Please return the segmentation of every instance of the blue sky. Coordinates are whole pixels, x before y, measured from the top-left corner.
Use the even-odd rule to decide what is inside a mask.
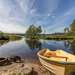
[[[0,0],[0,30],[5,32],[16,33],[24,33],[31,24],[34,24],[38,26],[40,25],[42,26],[42,30],[43,28],[46,32],[47,33],[62,32],[63,32],[63,31],[65,27],[69,27],[72,22],[75,18],[75,0]]]

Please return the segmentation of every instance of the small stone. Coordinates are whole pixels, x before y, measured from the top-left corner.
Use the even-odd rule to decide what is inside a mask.
[[[24,64],[22,64],[21,67],[24,67]]]

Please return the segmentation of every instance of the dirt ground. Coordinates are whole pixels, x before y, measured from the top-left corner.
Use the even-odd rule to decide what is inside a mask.
[[[27,73],[31,72],[33,69],[33,73],[29,74],[28,75],[51,75],[49,71],[48,71],[43,67],[39,64],[35,63],[28,63],[22,62],[24,63],[14,63],[10,65],[6,66],[0,66],[0,75],[25,75],[26,74],[27,75]],[[20,74],[20,73],[21,73],[22,74]]]

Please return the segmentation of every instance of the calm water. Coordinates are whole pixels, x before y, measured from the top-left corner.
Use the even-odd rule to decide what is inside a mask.
[[[37,53],[40,49],[44,48],[48,48],[52,50],[61,49],[62,49],[73,54],[75,54],[75,41],[68,41],[70,40],[65,41],[61,41],[49,40],[44,40],[36,41],[26,40],[24,37],[22,40],[16,41],[10,42],[12,41],[0,41],[0,57],[7,57],[16,55],[21,56],[21,57],[29,60],[33,59],[34,61],[37,60]]]

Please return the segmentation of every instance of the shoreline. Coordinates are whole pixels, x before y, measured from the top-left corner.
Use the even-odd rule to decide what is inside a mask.
[[[27,63],[24,59],[24,62],[20,63],[13,63],[10,65],[4,66],[0,66],[0,75],[19,75],[19,73],[25,75],[25,73],[30,72],[32,72],[32,67],[33,69],[33,73],[35,74],[28,74],[29,75],[50,75],[50,72],[43,67],[40,63],[36,62],[28,62],[27,60]],[[26,74],[26,75],[27,75],[27,74]]]

